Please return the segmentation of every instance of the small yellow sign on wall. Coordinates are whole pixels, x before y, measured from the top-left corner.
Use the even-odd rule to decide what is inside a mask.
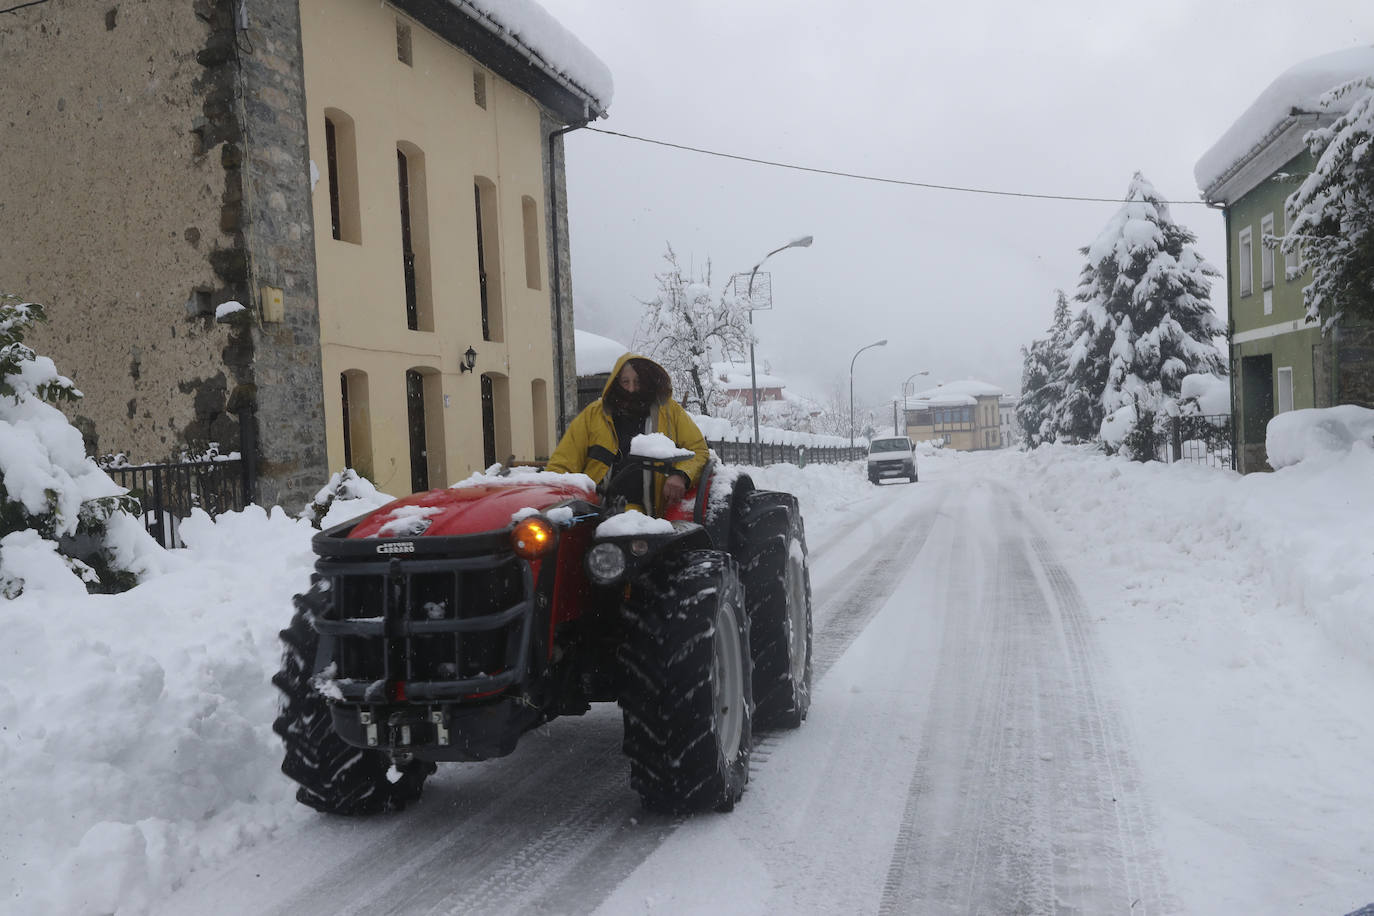
[[[284,297],[282,289],[266,286],[262,286],[261,291],[261,302],[262,320],[266,323],[280,323],[284,321]]]

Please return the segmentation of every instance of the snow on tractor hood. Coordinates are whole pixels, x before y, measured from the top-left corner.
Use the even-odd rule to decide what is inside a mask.
[[[501,530],[510,526],[515,518],[546,510],[570,499],[596,501],[595,483],[584,474],[562,474],[514,468],[508,476],[480,473],[449,487],[411,495],[373,511],[352,529],[348,538],[440,536],[469,535]]]

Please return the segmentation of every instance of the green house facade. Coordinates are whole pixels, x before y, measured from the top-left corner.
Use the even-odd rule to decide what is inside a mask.
[[[1307,61],[1283,73],[1199,161],[1194,172],[1206,202],[1221,209],[1225,218],[1229,353],[1238,469],[1246,473],[1269,468],[1264,444],[1268,421],[1282,411],[1368,401],[1374,369],[1374,338],[1370,328],[1346,323],[1309,320],[1303,301],[1303,289],[1311,280],[1310,271],[1296,254],[1285,255],[1278,246],[1287,229],[1284,204],[1315,164],[1302,139],[1309,130],[1333,122],[1341,112],[1321,109],[1317,101],[1328,89],[1359,76],[1374,74],[1374,48],[1356,48]]]

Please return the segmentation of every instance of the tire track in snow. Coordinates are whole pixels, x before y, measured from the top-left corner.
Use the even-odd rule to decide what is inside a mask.
[[[881,913],[1055,912],[1059,913],[1158,912],[1168,909],[1159,862],[1149,851],[1152,829],[1118,715],[1096,686],[1100,654],[1091,637],[1080,595],[1043,538],[1026,521],[1009,490],[993,486],[999,523],[992,589],[963,611],[959,604],[983,571],[975,561],[951,570],[950,609],[931,708],[884,887]]]
[[[1054,595],[1068,652],[1076,662],[1074,669],[1080,676],[1076,683],[1079,699],[1093,713],[1077,720],[1079,741],[1091,748],[1092,764],[1102,784],[1110,788],[1110,798],[1100,800],[1099,819],[1115,825],[1115,839],[1120,845],[1119,855],[1113,862],[1119,871],[1113,876],[1125,886],[1132,913],[1176,912],[1180,904],[1170,896],[1161,857],[1152,840],[1155,835],[1153,812],[1143,791],[1142,780],[1130,753],[1132,743],[1114,703],[1097,688],[1101,654],[1095,641],[1081,594],[1043,535],[1027,521],[1031,547]],[[1019,519],[1022,515],[1019,505],[1013,509]]]

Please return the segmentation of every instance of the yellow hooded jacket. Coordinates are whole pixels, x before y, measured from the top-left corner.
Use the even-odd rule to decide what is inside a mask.
[[[695,486],[708,458],[707,444],[699,428],[680,404],[673,399],[671,381],[666,371],[653,360],[627,352],[618,359],[603,391],[602,398],[591,403],[575,417],[546,465],[546,470],[564,473],[584,473],[600,484],[611,466],[588,452],[596,447],[619,458],[618,442],[612,417],[602,404],[626,363],[631,359],[642,360],[652,365],[659,372],[657,410],[651,410],[646,420],[644,431],[666,434],[679,447],[693,451],[694,456],[675,462],[676,469],[687,475],[689,487]],[[662,493],[665,476],[656,472],[653,476],[654,515],[661,515]]]

